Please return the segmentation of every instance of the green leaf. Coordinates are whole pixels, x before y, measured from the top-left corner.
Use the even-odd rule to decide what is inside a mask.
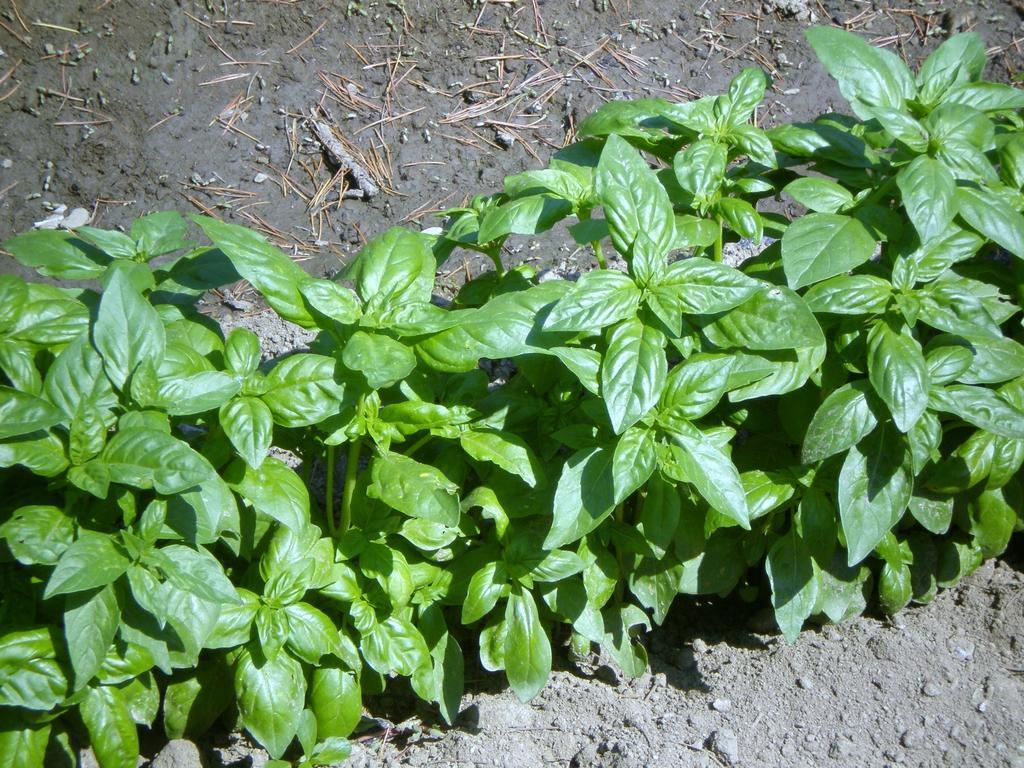
[[[842,274],[868,261],[874,252],[875,240],[858,219],[843,215],[827,213],[811,213],[799,218],[788,227],[782,239],[782,262],[789,286],[796,289]]]
[[[248,500],[256,510],[274,519],[290,530],[298,532],[306,528],[310,521],[310,508],[308,490],[300,477],[282,461],[273,457],[267,457],[257,469],[237,461],[225,474],[232,489]]]
[[[913,81],[905,65],[893,54],[883,49],[874,48],[855,34],[837,28],[820,26],[807,29],[805,35],[821,62],[836,81],[843,96],[856,107],[857,101],[870,105],[902,109],[905,99],[913,97],[915,90]]]
[[[318,738],[345,737],[352,733],[359,722],[362,711],[362,698],[359,680],[356,675],[338,666],[327,665],[318,667],[313,671],[310,690],[310,706],[316,718]]]
[[[661,332],[643,324],[639,319],[627,320],[612,328],[608,334],[607,349],[601,367],[601,390],[615,434],[620,434],[644,416],[657,402],[667,375],[667,363],[664,351],[665,339]]]
[[[138,733],[126,700],[119,689],[108,686],[91,687],[79,707],[79,712],[88,732],[92,748],[100,768],[135,768],[139,755]]]
[[[479,243],[488,243],[511,234],[530,235],[548,230],[556,223],[571,213],[573,207],[569,201],[545,194],[536,194],[526,197],[518,198],[488,210],[481,220],[478,237]]]
[[[957,193],[955,179],[945,165],[925,155],[921,155],[900,170],[896,177],[904,207],[920,238],[921,242],[925,242],[942,233],[948,228],[957,212]]]
[[[504,645],[505,667],[509,683],[518,699],[525,703],[533,698],[545,685],[551,670],[551,647],[541,622],[533,596],[528,590],[518,589],[511,593],[506,604],[505,621],[507,628]]]
[[[673,158],[673,170],[680,187],[698,198],[707,199],[723,184],[728,160],[728,148],[723,144],[710,139],[702,139],[692,143]]]
[[[734,348],[756,350],[777,350],[819,347],[824,343],[824,336],[814,316],[800,297],[793,291],[783,286],[763,286],[749,300],[703,327],[709,341],[719,348]]]
[[[107,258],[70,233],[50,230],[37,230],[17,236],[3,243],[3,248],[10,253],[23,265],[34,268],[42,275],[65,280],[86,280],[99,278],[106,266]]]
[[[142,362],[147,361],[155,366],[163,356],[165,344],[165,330],[155,310],[138,292],[123,273],[118,272],[111,279],[102,295],[96,321],[93,327],[93,343],[102,356],[108,376],[118,388],[123,389],[129,377]]]
[[[649,479],[656,468],[657,460],[652,431],[644,427],[630,427],[622,435],[616,444],[613,459],[613,487],[615,504],[620,504]]]
[[[397,674],[409,676],[430,663],[429,651],[422,635],[410,621],[393,616],[378,624],[363,639],[361,649],[368,664],[382,674]]]
[[[0,537],[6,541],[9,550],[16,560],[24,565],[55,565],[63,553],[74,540],[74,521],[55,506],[32,505],[18,508],[4,524],[0,526]]]
[[[253,397],[239,397],[233,399],[221,407],[219,413],[219,422],[229,440],[243,460],[252,468],[259,469],[269,450],[273,437],[273,416],[268,406],[260,399]]]
[[[766,562],[766,570],[772,591],[772,602],[777,623],[788,643],[795,643],[804,622],[813,613],[818,595],[818,582],[815,578],[814,564],[807,547],[794,528],[776,540],[769,551]]]
[[[217,558],[201,547],[194,548],[176,544],[171,544],[148,553],[155,558],[153,562],[161,569],[169,583],[206,601],[217,604],[228,603],[242,603],[241,599]]]
[[[301,664],[285,652],[278,653],[272,660],[255,658],[246,647],[240,653],[235,663],[235,689],[241,725],[276,759],[281,757],[294,738],[305,703],[306,683]]]
[[[284,610],[287,620],[288,633],[287,644],[290,651],[301,660],[315,667],[319,664],[322,656],[334,652],[338,645],[338,631],[333,621],[319,609],[305,602],[300,602],[287,606]]]
[[[223,657],[205,658],[203,663],[194,670],[179,671],[164,690],[163,705],[163,728],[168,738],[179,739],[186,736],[197,737],[205,733],[234,700],[232,673]]]
[[[139,251],[150,259],[192,245],[183,239],[187,233],[187,223],[176,211],[165,211],[150,214],[139,218],[134,221],[131,228],[131,235],[137,242]]]
[[[585,273],[567,294],[557,302],[544,321],[544,329],[556,331],[592,331],[634,316],[638,307],[641,294],[634,281],[622,273],[611,270],[598,270]]]
[[[44,594],[46,599],[57,595],[85,591],[105,586],[117,580],[127,569],[130,562],[121,549],[115,544],[112,536],[81,529],[78,539],[65,550],[50,576]]]
[[[611,513],[615,505],[614,496],[614,452],[610,448],[598,447],[579,451],[570,456],[563,468],[554,494],[552,526],[543,543],[543,549],[553,550],[578,540],[595,528]]]
[[[54,709],[66,697],[68,683],[62,670],[56,659],[55,639],[57,633],[53,627],[39,626],[30,630],[6,633],[0,637],[0,707],[16,707],[43,712]]]
[[[871,315],[884,313],[892,295],[892,285],[887,281],[878,277],[867,275],[844,275],[820,282],[810,287],[803,297],[808,307],[815,313],[826,313],[846,315]]]
[[[731,126],[740,125],[747,122],[753,115],[756,108],[762,101],[768,84],[768,78],[762,70],[754,67],[747,67],[734,77],[729,86],[728,95],[730,103],[728,117],[728,121]]]
[[[358,253],[349,268],[347,275],[354,281],[357,293],[365,303],[365,314],[382,313],[408,303],[430,302],[436,264],[425,235],[396,227],[373,239]]]
[[[301,427],[319,423],[338,412],[345,397],[345,386],[337,379],[335,358],[315,354],[301,353],[286,357],[275,365],[268,374],[264,383],[265,389],[262,398],[273,414],[276,423],[286,427]]]
[[[715,211],[721,216],[724,223],[734,232],[744,238],[752,239],[756,244],[761,242],[763,235],[763,222],[753,205],[744,200],[730,197],[722,197],[715,206]]]
[[[45,760],[51,733],[51,723],[29,723],[21,719],[17,712],[5,712],[0,715],[0,768],[45,768]]]
[[[831,393],[817,409],[806,431],[802,449],[802,460],[806,463],[814,463],[844,451],[858,443],[875,429],[878,423],[876,409],[872,405],[872,394],[866,381],[860,380],[843,386]]]
[[[416,358],[412,350],[400,342],[383,335],[356,331],[343,348],[341,359],[344,365],[351,370],[361,372],[372,389],[382,389],[393,385],[407,377],[416,368]]]
[[[909,114],[899,109],[892,109],[885,107],[874,107],[868,113],[878,121],[886,132],[915,153],[923,153],[928,150],[929,142],[929,137],[927,132],[921,124]]]
[[[397,453],[388,453],[374,459],[372,466],[372,485],[369,492],[388,506],[411,517],[421,518],[452,527],[459,525],[460,509],[457,485],[448,480],[440,470]]]
[[[732,359],[725,354],[705,353],[697,353],[673,368],[669,373],[660,398],[661,409],[670,410],[673,416],[693,420],[709,413],[718,403],[728,389],[732,367]]]
[[[1017,110],[1024,109],[1024,90],[1000,83],[980,81],[980,82],[959,83],[948,90],[943,100],[943,104],[955,104],[968,106],[983,112],[997,112],[1005,110]]]
[[[913,476],[910,462],[911,458],[903,436],[883,425],[860,443],[850,449],[843,464],[838,481],[838,498],[841,523],[846,538],[849,564],[854,565],[865,558],[902,517],[910,502],[913,485]]]
[[[578,203],[585,201],[588,191],[577,177],[567,171],[556,168],[543,169],[526,171],[516,175],[506,176],[504,180],[504,190],[509,197],[516,198],[534,194],[538,191],[548,191],[569,201]],[[487,238],[480,238],[480,242],[485,242]]]
[[[0,440],[47,429],[63,421],[65,416],[61,411],[42,398],[8,387],[0,386]]]
[[[159,493],[168,495],[177,494],[210,479],[214,474],[214,470],[205,458],[196,452],[184,442],[160,430],[145,428],[129,428],[118,432],[108,442],[100,457],[109,471],[111,480],[143,489],[153,488]]]
[[[957,203],[960,215],[972,229],[988,238],[1019,258],[1024,259],[1024,216],[1013,208],[1002,197],[985,188],[958,187],[957,192]]]
[[[906,606],[912,598],[912,579],[911,572],[907,565],[902,563],[896,567],[887,562],[883,566],[879,576],[879,602],[883,611],[888,614],[894,614]]]
[[[565,339],[565,335],[541,333],[538,327],[538,316],[544,308],[562,298],[571,286],[563,281],[549,281],[525,290],[498,295],[481,308],[461,312],[458,324],[431,337],[417,345],[420,356],[435,369],[449,372],[468,371],[476,368],[481,358],[502,359],[532,352],[546,352],[548,347]]]
[[[75,689],[79,690],[91,681],[101,668],[120,622],[121,615],[114,589],[109,585],[93,593],[79,593],[67,598],[64,616],[64,627],[71,665],[74,671]]]
[[[68,417],[74,417],[83,405],[90,405],[101,410],[112,409],[118,405],[118,399],[104,371],[103,360],[90,344],[87,334],[82,334],[60,352],[47,372],[44,381],[44,393],[49,401],[63,410]]]
[[[999,383],[1013,379],[1024,374],[1024,346],[1009,338],[994,338],[967,335],[958,337],[950,336],[938,336],[927,345],[929,352],[940,347],[950,345],[961,346],[966,342],[973,356],[970,368],[958,377],[958,381],[967,384]]]
[[[1024,414],[990,389],[982,387],[963,385],[952,385],[941,388],[936,387],[931,390],[930,406],[935,410],[951,413],[968,423],[1003,437],[1017,439],[1024,439]]]
[[[853,195],[844,187],[829,179],[817,177],[801,177],[786,185],[782,191],[788,194],[797,202],[814,212],[834,214],[842,208],[853,201]]]
[[[466,595],[461,612],[461,620],[463,624],[472,624],[491,612],[508,584],[508,573],[504,563],[497,561],[490,561],[475,571],[469,581]]]
[[[949,88],[958,83],[976,80],[982,76],[987,60],[984,43],[978,33],[970,32],[951,36],[929,55],[922,65],[918,73],[919,97],[925,104],[936,104]]]
[[[733,267],[701,258],[686,258],[672,263],[649,290],[665,307],[678,314],[713,314],[729,310],[742,304],[753,297],[761,286],[759,282],[748,277]]]
[[[742,527],[749,530],[750,524],[750,512],[741,478],[734,464],[703,432],[683,421],[671,431],[671,438],[682,450],[677,456],[686,478],[713,509],[735,521]]]
[[[362,314],[359,299],[352,290],[331,280],[308,278],[299,285],[299,289],[309,305],[328,318],[343,325],[356,323]]]
[[[257,370],[261,359],[260,341],[258,336],[248,329],[237,327],[230,331],[224,345],[224,358],[228,371],[240,376],[247,376]]]
[[[309,276],[286,255],[267,241],[262,235],[243,227],[226,223],[209,217],[193,216],[193,219],[216,246],[228,256],[239,275],[253,285],[280,316],[305,328],[316,327],[315,321],[308,311],[299,287]]]
[[[927,408],[930,383],[927,366],[919,343],[907,332],[896,331],[886,321],[877,321],[868,334],[868,371],[872,386],[888,407],[900,432],[907,432],[911,429]]]
[[[18,314],[12,327],[5,332],[9,339],[43,345],[56,345],[70,342],[88,330],[89,311],[81,302],[70,297],[69,293],[53,286],[38,284],[28,284],[29,301]]]
[[[675,232],[673,209],[666,190],[636,149],[618,135],[610,135],[603,148],[594,179],[595,191],[603,206],[613,245],[630,263],[631,272],[641,285],[646,284],[663,268],[665,257],[673,241]]]
[[[504,470],[519,477],[532,488],[537,484],[537,475],[540,465],[525,441],[517,435],[508,432],[485,430],[471,430],[460,433],[459,442],[464,451],[474,460],[492,463]]]
[[[975,543],[981,550],[985,558],[1000,556],[1006,549],[1018,523],[1018,514],[1013,505],[1014,500],[1019,503],[1019,493],[1017,498],[1007,498],[1006,489],[985,490],[969,507],[970,515],[970,531]]]

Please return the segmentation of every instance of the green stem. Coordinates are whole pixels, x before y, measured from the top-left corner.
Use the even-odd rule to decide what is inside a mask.
[[[345,479],[342,502],[341,517],[339,531],[342,535],[347,532],[351,524],[351,509],[359,466],[359,459],[362,442],[362,437],[358,437],[350,443],[347,457]]]
[[[596,259],[600,268],[605,270],[607,267],[606,261],[604,257],[602,245],[601,245],[600,241],[593,241],[591,244],[595,254]]]
[[[718,227],[717,235],[714,245],[714,260],[717,262],[722,262],[723,258],[723,221],[721,216],[716,216],[716,220]]]
[[[860,207],[877,202],[888,194],[897,181],[897,175],[893,174],[880,186],[875,189],[865,200],[860,203],[858,207]]]
[[[434,436],[428,433],[420,438],[415,442],[411,446],[405,453],[406,456],[410,457],[417,451],[430,441]]]
[[[617,603],[622,603],[624,598],[624,593],[626,573],[622,550],[617,543],[613,544],[619,572],[615,587],[615,597]],[[614,511],[614,518],[619,522],[624,522],[625,514],[624,504],[619,504]]]
[[[325,510],[328,531],[331,538],[335,539],[337,534],[336,523],[334,515],[334,484],[335,462],[335,445],[328,445],[326,455],[326,473]]]
[[[494,265],[496,273],[499,278],[504,275],[504,267],[500,255],[500,245],[498,253],[487,252],[487,254]]]

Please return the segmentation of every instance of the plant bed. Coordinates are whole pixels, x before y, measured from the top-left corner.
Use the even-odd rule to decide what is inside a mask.
[[[876,602],[887,613],[928,601],[1004,550],[1021,523],[1020,470],[1024,452],[1024,349],[1019,342],[1019,259],[1024,258],[1024,91],[980,80],[986,51],[974,34],[953,36],[913,75],[897,57],[836,29],[814,28],[807,35],[854,111],[762,131],[750,121],[768,83],[759,70],[741,71],[725,95],[679,104],[653,99],[610,103],[589,117],[546,169],[508,177],[503,191],[452,210],[438,235],[395,228],[369,242],[339,281],[311,277],[258,234],[210,217],[194,218],[213,248],[188,243],[186,222],[172,212],[139,218],[128,234],[91,228],[22,234],[4,245],[20,262],[51,278],[99,281],[101,292],[0,278],[2,520],[4,568],[0,753],[37,766],[86,734],[102,767],[135,765],[138,725],[160,720],[167,737],[201,733],[226,713],[277,759],[311,766],[343,760],[367,697],[400,676],[450,724],[458,717],[464,686],[463,637],[486,671],[502,671],[521,702],[539,695],[551,672],[553,639],[583,658],[598,649],[629,679],[648,670],[644,632],[666,620],[677,595],[770,594],[776,623],[791,643],[812,616],[840,623]],[[240,328],[225,335],[192,307],[203,289],[246,279],[282,318],[318,333],[309,350],[262,364],[258,337]],[[561,222],[601,265],[576,280],[540,280],[529,267],[504,268],[501,251],[509,237],[545,232]],[[442,306],[433,297],[436,268],[459,249],[478,252],[495,264]],[[274,447],[326,466],[323,505],[311,500],[306,479],[274,455]],[[721,262],[727,240],[778,238],[738,269]],[[760,200],[784,194],[808,210],[792,220],[757,209]],[[503,377],[490,381],[481,361],[508,361]],[[607,268],[613,250],[626,269]]]

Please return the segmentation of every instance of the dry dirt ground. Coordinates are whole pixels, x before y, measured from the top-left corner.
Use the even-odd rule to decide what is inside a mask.
[[[117,227],[150,210],[202,211],[260,229],[314,273],[333,275],[365,239],[395,224],[433,226],[435,212],[500,188],[503,176],[542,164],[588,112],[607,99],[655,96],[681,100],[721,90],[743,66],[761,66],[774,82],[759,119],[766,123],[808,118],[843,104],[801,36],[808,23],[838,23],[917,62],[952,30],[975,29],[991,48],[990,78],[1004,80],[1024,68],[1024,2],[761,0],[659,2],[655,0],[116,0],[0,0],[0,240],[29,228],[61,206],[86,208],[97,226]],[[686,603],[651,639],[652,675],[623,684],[605,667],[581,671],[564,662],[546,690],[530,705],[519,705],[494,677],[475,675],[459,727],[438,736],[427,727],[431,714],[393,699],[374,702],[370,713],[398,723],[375,722],[355,753],[355,765],[664,766],[979,765],[1024,767],[1024,577],[1020,552],[981,570],[964,586],[889,623],[870,618],[807,633],[791,648],[767,630],[759,606]],[[352,199],[354,179],[330,166],[304,122],[311,109],[330,124],[381,191],[370,200]],[[240,289],[213,297],[211,311],[260,329],[269,348],[281,353],[304,340],[294,330],[273,321]],[[590,256],[558,242],[517,242],[509,258],[585,269]],[[261,752],[218,743],[203,746],[215,761],[245,765],[262,761]],[[442,275],[455,280],[483,265],[460,257]]]

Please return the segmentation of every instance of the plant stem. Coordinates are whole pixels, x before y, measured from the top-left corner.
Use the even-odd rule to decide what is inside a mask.
[[[410,457],[417,451],[430,441],[434,436],[428,433],[420,438],[415,442],[412,445],[405,453],[405,455]]]
[[[722,262],[723,258],[723,222],[721,216],[716,216],[716,220],[718,227],[717,235],[714,245],[714,260],[717,262]]]
[[[362,441],[362,437],[358,437],[350,442],[346,463],[345,486],[344,484],[339,532],[342,535],[347,532],[351,524],[351,508],[359,465],[359,459]]]
[[[618,544],[613,544],[615,551],[615,555],[619,572],[614,591],[616,602],[621,603],[624,597],[624,590],[626,573],[622,551]],[[614,510],[614,519],[619,522],[624,522],[625,514],[624,503],[620,503]]]
[[[602,246],[600,241],[593,241],[591,244],[595,254],[596,259],[600,268],[606,270],[607,266],[604,256]]]
[[[335,462],[335,446],[328,444],[326,455],[326,468],[325,511],[328,530],[330,538],[335,539],[337,534],[335,517],[334,516],[334,484]]]

